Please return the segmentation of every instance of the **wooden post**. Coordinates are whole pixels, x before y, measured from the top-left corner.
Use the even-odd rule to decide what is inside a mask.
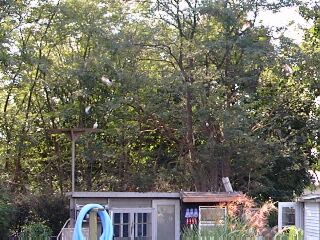
[[[89,214],[89,240],[97,240],[98,238],[98,222],[97,213],[100,211],[105,211],[105,209],[103,208],[92,208]]]
[[[98,208],[94,208],[90,211],[89,216],[89,240],[97,240],[98,238],[98,227],[97,218],[97,214],[99,210]]]

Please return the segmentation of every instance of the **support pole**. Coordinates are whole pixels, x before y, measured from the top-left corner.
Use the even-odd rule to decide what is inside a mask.
[[[74,195],[75,189],[75,143],[76,139],[74,135],[73,130],[71,133],[72,149],[72,196]]]
[[[51,129],[47,131],[49,135],[50,134],[66,134],[71,141],[72,143],[72,147],[71,151],[72,155],[72,187],[71,189],[72,193],[72,197],[74,197],[75,189],[75,144],[77,140],[82,134],[87,133],[100,132],[100,130],[95,128],[67,128],[63,129]]]
[[[90,211],[89,216],[89,240],[97,240],[98,238],[98,227],[97,218],[97,214],[99,210],[98,208],[94,208]]]

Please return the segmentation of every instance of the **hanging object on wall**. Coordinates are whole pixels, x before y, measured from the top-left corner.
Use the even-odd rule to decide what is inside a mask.
[[[85,238],[82,232],[82,223],[85,218],[90,211],[91,210],[95,208],[96,208],[100,209],[104,207],[98,204],[86,204],[81,210],[79,214],[76,222],[72,240],[85,240]],[[105,210],[103,211],[99,211],[98,213],[98,217],[99,215],[101,221],[103,232],[99,239],[100,240],[112,240],[113,234],[113,228],[111,220],[109,216]]]

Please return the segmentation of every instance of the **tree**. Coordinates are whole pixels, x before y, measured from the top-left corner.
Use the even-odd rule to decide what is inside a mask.
[[[0,118],[1,129],[0,160],[3,174],[2,179],[15,193],[42,192],[53,194],[58,192],[62,195],[70,189],[70,142],[63,136],[49,136],[46,130],[54,128],[91,127],[97,124],[103,133],[83,136],[77,143],[76,170],[77,190],[116,191],[177,191],[181,190],[222,191],[221,177],[229,176],[235,188],[260,198],[289,199],[300,193],[308,182],[307,170],[316,160],[310,150],[317,146],[317,118],[313,119],[310,114],[318,111],[313,103],[317,91],[317,55],[313,37],[301,47],[293,44],[289,39],[282,38],[279,46],[273,45],[271,30],[256,23],[256,17],[259,11],[266,9],[275,10],[294,3],[290,1],[268,4],[263,0],[225,1],[211,1],[183,0],[144,2],[92,1],[39,1],[31,6],[28,1],[18,1],[6,7],[1,22],[6,34],[1,36],[1,48],[5,61],[1,62],[2,89],[0,103],[3,113]],[[292,73],[282,72],[284,67],[291,67]]]

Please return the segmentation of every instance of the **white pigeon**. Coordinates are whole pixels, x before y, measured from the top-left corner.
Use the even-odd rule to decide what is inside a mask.
[[[106,76],[102,76],[101,79],[102,82],[108,86],[111,86],[112,85],[112,81],[108,78]]]
[[[85,108],[85,113],[88,114],[89,114],[91,107],[90,105]]]
[[[97,121],[96,121],[93,126],[94,129],[97,129],[98,128],[98,124]]]

